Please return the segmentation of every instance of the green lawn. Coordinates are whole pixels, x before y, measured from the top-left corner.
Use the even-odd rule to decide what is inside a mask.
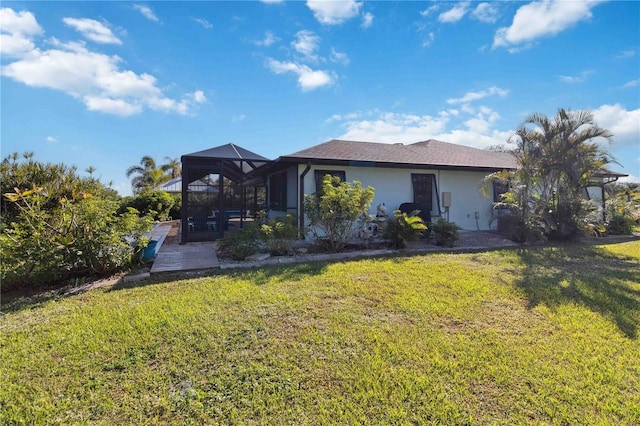
[[[466,254],[436,254],[363,260],[332,264],[323,263],[239,271],[195,279],[146,281],[136,286],[102,289],[71,297],[4,302],[0,342],[0,424],[140,424],[476,424],[640,424],[640,241],[600,246],[567,246]]]

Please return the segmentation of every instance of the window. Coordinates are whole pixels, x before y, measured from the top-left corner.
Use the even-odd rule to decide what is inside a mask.
[[[270,176],[269,195],[269,208],[274,210],[287,211],[287,171]]]
[[[414,197],[414,203],[419,204],[425,212],[430,214],[432,209],[433,197],[433,187],[434,175],[430,174],[412,174],[413,193]]]
[[[331,170],[315,170],[315,178],[316,194],[321,196],[322,192],[322,184],[324,177],[328,174],[332,176],[338,177],[342,183],[346,180],[345,171]]]

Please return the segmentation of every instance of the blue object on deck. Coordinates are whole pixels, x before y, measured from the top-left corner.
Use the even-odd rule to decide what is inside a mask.
[[[156,258],[156,248],[158,241],[154,240],[150,240],[148,244],[143,250],[142,258],[143,262],[148,262]]]

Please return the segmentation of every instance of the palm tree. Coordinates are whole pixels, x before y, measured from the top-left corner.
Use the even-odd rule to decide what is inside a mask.
[[[139,165],[132,166],[127,169],[126,174],[127,178],[137,174],[131,181],[134,194],[142,192],[143,190],[152,188],[166,182],[171,179],[170,175],[164,173],[163,168],[158,168],[154,159],[149,156],[143,156]]]
[[[586,214],[582,207],[582,192],[586,184],[595,172],[601,171],[613,160],[609,154],[596,143],[599,138],[611,141],[612,135],[608,130],[601,128],[595,123],[592,113],[588,111],[568,111],[561,108],[551,120],[543,114],[532,114],[526,117],[512,139],[517,145],[515,154],[519,165],[514,177],[518,194],[515,198],[519,200],[521,215],[525,224],[532,219],[544,224],[545,233],[555,232],[560,239],[573,236],[578,229],[579,222]]]
[[[179,159],[175,158],[165,157],[166,163],[161,166],[161,169],[165,172],[170,171],[171,180],[181,176],[181,163]]]

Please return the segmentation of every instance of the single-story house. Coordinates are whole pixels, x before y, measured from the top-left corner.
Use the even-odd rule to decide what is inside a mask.
[[[492,196],[486,197],[481,190],[486,176],[494,172],[516,168],[516,159],[511,153],[479,149],[431,139],[409,144],[394,144],[337,140],[331,140],[303,150],[271,160],[235,145],[229,144],[182,156],[182,242],[210,240],[223,237],[225,228],[219,225],[218,212],[240,212],[240,222],[264,208],[271,218],[290,214],[297,218],[301,231],[306,223],[304,208],[305,195],[317,192],[325,175],[330,174],[344,181],[360,181],[364,187],[369,186],[375,188],[375,195],[369,214],[376,214],[378,206],[383,206],[389,214],[407,202],[420,206],[421,212],[433,222],[441,218],[457,223],[464,230],[496,230],[498,213],[492,205],[507,188],[495,182]],[[604,185],[626,175],[602,171],[585,190],[585,196],[599,206],[604,205]]]
[[[328,173],[347,181],[360,181],[363,186],[372,186],[376,191],[370,214],[375,214],[378,205],[384,205],[389,214],[405,203],[415,203],[420,205],[434,221],[441,217],[456,223],[464,230],[486,230],[495,228],[493,202],[498,200],[486,197],[480,192],[483,181],[488,174],[502,170],[516,168],[515,158],[509,153],[485,150],[434,140],[430,140],[409,144],[393,144],[339,140],[330,141],[281,157],[258,168],[251,173],[252,178],[262,177],[266,185],[268,213],[271,218],[289,213],[297,217],[300,224],[304,223],[304,195],[316,192],[324,176]],[[495,196],[500,192],[496,187]]]

